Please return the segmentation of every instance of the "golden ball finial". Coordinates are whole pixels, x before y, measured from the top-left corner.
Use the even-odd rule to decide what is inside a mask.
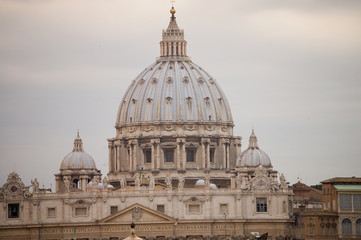
[[[176,12],[176,11],[173,6],[170,11],[171,14],[175,14]]]

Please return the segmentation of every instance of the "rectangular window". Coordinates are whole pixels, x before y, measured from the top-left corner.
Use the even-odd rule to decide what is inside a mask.
[[[351,194],[341,194],[339,195],[340,203],[340,209],[343,210],[350,210],[352,209],[351,198]]]
[[[195,162],[195,149],[186,149],[186,162]]]
[[[228,204],[220,204],[220,212],[221,214],[225,214],[228,213]]]
[[[361,194],[357,194],[353,195],[353,204],[354,210],[361,210]]]
[[[118,206],[111,206],[110,208],[111,214],[114,214],[118,212]]]
[[[162,213],[166,212],[165,211],[164,205],[157,205],[157,211]]]
[[[151,163],[152,161],[152,154],[151,149],[145,149],[144,151],[145,163]]]
[[[215,149],[216,148],[210,148],[210,163],[214,163]]]
[[[174,162],[174,149],[165,149],[164,152],[165,158],[165,162]]]
[[[19,213],[19,203],[15,203],[13,204],[8,204],[8,218],[19,218],[20,214]]]
[[[86,216],[87,214],[87,208],[85,207],[78,207],[76,208],[75,209],[75,216]]]
[[[200,213],[200,205],[198,204],[193,204],[188,206],[189,210],[189,213]]]
[[[56,208],[47,208],[47,217],[50,218],[55,218],[56,216]]]
[[[256,211],[259,212],[267,212],[267,199],[265,198],[257,198],[256,201]]]

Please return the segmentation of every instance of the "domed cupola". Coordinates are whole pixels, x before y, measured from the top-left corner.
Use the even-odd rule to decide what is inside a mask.
[[[170,21],[167,28],[162,31],[162,39],[160,43],[160,55],[153,64],[143,70],[131,83],[124,95],[120,104],[116,120],[116,136],[108,140],[110,164],[108,178],[112,183],[119,182],[120,174],[138,171],[161,172],[165,176],[170,171],[177,171],[198,170],[203,173],[205,169],[235,169],[237,156],[239,155],[241,138],[233,136],[233,122],[230,107],[226,97],[215,79],[201,67],[191,61],[187,54],[187,43],[184,38],[184,31],[178,27],[175,15],[175,10],[172,6]],[[130,173],[128,177],[133,177]]]
[[[156,121],[158,125],[164,123],[179,123],[183,125],[185,123],[216,123],[228,126],[233,126],[233,122],[230,107],[226,97],[214,78],[201,67],[191,61],[187,54],[187,43],[184,39],[184,31],[179,28],[176,21],[175,13],[175,9],[172,8],[170,21],[167,29],[162,31],[162,40],[160,43],[160,55],[155,62],[139,74],[132,82],[125,94],[120,104],[115,127],[119,128],[134,124],[148,125],[151,122],[153,126]]]
[[[85,152],[83,148],[83,144],[78,132],[76,137],[74,143],[73,151],[65,156],[61,163],[60,170],[60,174],[55,174],[56,186],[56,192],[70,192],[87,191],[87,185],[93,178],[100,179],[101,175],[100,171],[96,167],[95,161],[93,159],[89,154]]]
[[[237,160],[236,166],[239,168],[249,167],[252,168],[260,166],[260,165],[264,167],[268,168],[272,167],[270,159],[268,155],[263,151],[259,148],[256,135],[254,133],[254,129],[252,129],[252,133],[249,139],[249,146],[246,150],[242,152]]]
[[[66,155],[62,161],[60,168],[60,170],[94,170],[96,169],[96,165],[94,160],[93,159],[89,154],[84,151],[83,146],[82,140],[79,135],[79,131],[74,141],[74,144],[73,151]]]

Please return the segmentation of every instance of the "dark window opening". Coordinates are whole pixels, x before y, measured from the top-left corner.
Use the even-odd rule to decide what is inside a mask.
[[[145,163],[151,163],[152,161],[152,154],[151,149],[145,149],[144,151]]]
[[[265,198],[257,198],[256,201],[256,211],[259,212],[267,212],[267,199]]]
[[[172,149],[165,149],[164,152],[165,158],[165,162],[174,162],[174,150]]]
[[[214,163],[215,152],[215,148],[210,148],[210,162],[213,163]]]
[[[166,212],[165,211],[164,205],[157,205],[157,211],[162,213]]]
[[[186,162],[195,162],[195,154],[196,150],[194,149],[186,149]]]
[[[118,206],[111,206],[111,210],[110,208],[111,212],[111,214],[114,214],[118,212]]]
[[[19,218],[19,203],[14,203],[16,204],[8,204],[8,218]]]

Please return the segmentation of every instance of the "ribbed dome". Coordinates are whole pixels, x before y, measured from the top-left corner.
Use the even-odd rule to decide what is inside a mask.
[[[249,140],[249,145],[248,149],[247,149],[241,153],[239,158],[237,160],[236,166],[239,167],[257,167],[261,165],[264,167],[272,167],[271,162],[269,156],[265,152],[260,149],[257,142],[257,138],[254,133],[254,130],[252,130],[252,133]]]
[[[161,55],[154,64],[151,65],[139,74],[137,78],[132,82],[125,94],[120,105],[116,122],[117,127],[132,123],[167,122],[178,122],[182,121],[201,122],[217,122],[232,123],[232,117],[230,108],[226,97],[214,78],[199,66],[192,62],[186,54],[186,43],[183,32],[178,27],[173,13],[167,30],[163,30],[162,40],[160,43],[161,51]]]
[[[77,136],[74,141],[74,146],[73,151],[66,155],[62,161],[60,168],[60,170],[96,170],[96,166],[95,162],[91,156],[83,150],[82,141],[78,132]]]

